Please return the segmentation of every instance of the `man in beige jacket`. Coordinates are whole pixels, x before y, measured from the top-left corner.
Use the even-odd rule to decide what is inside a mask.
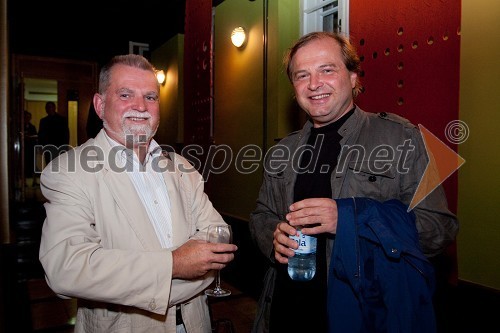
[[[47,201],[45,205],[47,216],[43,228],[40,251],[40,260],[44,268],[49,286],[60,296],[78,298],[78,306],[75,332],[212,332],[206,296],[202,293],[213,280],[213,271],[225,267],[234,257],[235,245],[208,243],[204,239],[209,224],[226,224],[204,193],[203,177],[184,158],[174,153],[165,153],[153,138],[159,123],[159,87],[153,66],[141,55],[116,56],[100,71],[99,92],[95,94],[93,102],[97,113],[103,121],[104,129],[94,138],[55,159],[44,170],[41,177],[41,189]]]

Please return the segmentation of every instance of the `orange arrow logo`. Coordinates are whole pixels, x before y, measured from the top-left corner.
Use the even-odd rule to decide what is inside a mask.
[[[423,137],[429,161],[420,182],[409,206],[408,211],[412,210],[416,206],[423,200],[437,187],[442,183],[465,163],[465,159],[464,159],[440,140],[436,136],[423,126],[419,124],[420,129]]]

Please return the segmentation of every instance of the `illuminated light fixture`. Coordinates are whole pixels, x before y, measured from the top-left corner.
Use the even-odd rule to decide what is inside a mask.
[[[238,47],[238,48],[242,46],[245,42],[246,38],[246,34],[244,28],[240,26],[234,29],[231,34],[231,40],[234,46]]]
[[[165,82],[166,76],[164,70],[160,70],[156,71],[156,76],[159,84],[163,84]]]

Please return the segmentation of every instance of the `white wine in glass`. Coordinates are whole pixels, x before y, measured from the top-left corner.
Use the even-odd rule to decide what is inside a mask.
[[[230,225],[209,225],[207,233],[207,241],[211,243],[228,243],[228,244],[232,242],[232,233]],[[217,270],[215,281],[215,288],[205,290],[205,294],[209,296],[218,297],[222,297],[231,295],[231,291],[226,289],[221,288],[220,283],[220,270]]]

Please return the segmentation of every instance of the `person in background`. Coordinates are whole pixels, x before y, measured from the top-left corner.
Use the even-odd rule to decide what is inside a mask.
[[[403,304],[384,304],[384,298],[360,299],[357,286],[345,283],[352,278],[368,278],[357,273],[339,282],[344,273],[336,266],[346,253],[338,250],[344,240],[336,233],[353,225],[352,212],[371,204],[371,211],[359,211],[359,220],[391,218],[391,223],[399,228],[407,225],[409,236],[414,229],[416,241],[415,253],[422,253],[423,261],[442,252],[456,237],[458,229],[457,217],[449,211],[443,189],[438,187],[410,212],[406,212],[428,162],[422,138],[418,128],[402,117],[384,112],[377,114],[363,111],[353,101],[362,88],[359,81],[360,60],[348,38],[336,33],[314,32],[301,37],[291,48],[285,59],[285,66],[299,105],[306,112],[308,119],[302,130],[289,134],[275,146],[285,154],[267,154],[263,181],[257,201],[256,209],[252,212],[249,225],[252,237],[270,263],[252,332],[379,332],[368,329],[371,319],[383,318],[380,323],[387,329],[390,320],[400,317],[388,314],[384,306],[403,310]],[[287,275],[287,263],[299,245],[289,236],[296,235],[299,228],[303,234],[317,236],[316,273],[311,281],[294,281]],[[376,165],[371,153],[381,147],[385,147],[403,158],[388,161],[380,155],[383,165]],[[368,275],[371,268],[379,269],[378,262],[371,260],[361,263],[343,261],[346,269],[351,265]],[[374,312],[365,317],[359,312],[365,310],[366,302],[378,302],[380,317]],[[342,293],[334,294],[339,283],[344,283]],[[353,244],[353,259],[364,249],[356,249]],[[370,212],[384,212],[379,217]],[[371,290],[380,291],[374,283]],[[348,294],[350,302],[342,303]],[[361,204],[351,206],[353,200]],[[364,241],[357,237],[358,245]],[[329,307],[336,302],[336,307]]]
[[[93,103],[91,103],[89,108],[86,127],[86,133],[88,138],[95,138],[95,137],[103,127],[102,121],[98,116],[95,110]]]
[[[23,130],[24,138],[24,169],[26,178],[34,178],[36,171],[35,147],[38,141],[38,134],[35,126],[31,123],[32,115],[30,112],[25,110],[24,113],[24,132]],[[35,179],[33,179],[33,186],[37,185],[36,184]]]
[[[94,95],[93,101],[96,112],[103,121],[104,127],[96,137],[56,158],[43,171],[41,177],[41,190],[47,201],[45,207],[47,215],[43,227],[39,257],[45,271],[47,283],[59,296],[78,298],[78,305],[75,332],[166,332],[211,333],[211,325],[207,300],[203,292],[213,280],[213,270],[223,269],[233,258],[236,245],[211,243],[206,242],[206,232],[209,224],[226,224],[221,216],[214,208],[204,191],[204,182],[200,174],[180,155],[163,151],[153,137],[159,125],[159,85],[156,79],[154,67],[142,56],[129,54],[115,57],[101,69],[99,80],[99,92]]]
[[[69,131],[67,119],[63,116],[56,112],[56,106],[55,102],[47,101],[45,107],[47,115],[40,120],[39,129],[39,142],[43,147],[43,152],[44,160],[46,165],[55,157],[67,150],[67,146],[69,143]]]

